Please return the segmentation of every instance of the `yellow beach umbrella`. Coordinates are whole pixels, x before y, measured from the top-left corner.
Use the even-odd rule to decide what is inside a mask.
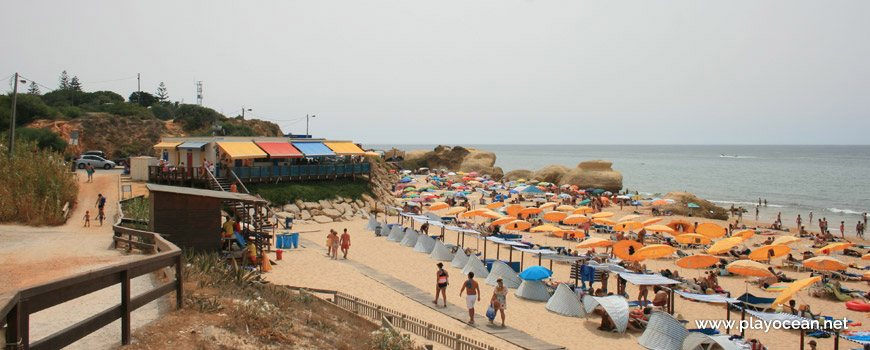
[[[545,220],[553,222],[558,222],[568,217],[568,214],[564,212],[555,211],[551,211],[543,215],[542,218]]]
[[[817,257],[811,258],[803,261],[803,266],[811,269],[829,271],[844,270],[848,268],[848,264],[834,258],[826,256],[819,256]]]
[[[825,246],[819,249],[814,253],[817,255],[823,254],[828,255],[833,252],[845,249],[854,245],[854,243],[842,242],[840,243],[832,243]]]
[[[461,216],[461,217],[466,218],[470,218],[476,216],[478,216],[479,213],[483,213],[484,211],[488,211],[488,209],[474,209],[476,210],[471,210],[463,213]]]
[[[579,243],[574,249],[582,249],[602,247],[606,247],[612,245],[613,243],[612,241],[601,238],[595,237],[590,237]]]
[[[452,207],[444,214],[449,215],[453,215],[463,213],[468,210],[464,207]]]
[[[704,245],[712,243],[712,239],[708,237],[693,233],[688,233],[676,236],[675,239],[677,242],[685,244],[699,244]]]
[[[676,248],[669,245],[659,244],[652,244],[638,249],[632,257],[631,260],[638,261],[648,259],[652,259],[664,257],[668,256],[676,252]]]
[[[737,260],[727,265],[726,264],[726,269],[730,272],[741,275],[748,276],[763,277],[772,276],[772,272],[768,271],[766,266],[760,263],[751,260],[747,260]]]
[[[627,221],[635,219],[640,217],[640,215],[632,214],[624,216],[616,221],[620,222]]]
[[[542,212],[542,209],[533,207],[528,207],[530,208],[525,208],[521,210],[520,210],[519,214],[523,215],[527,215],[538,214]]]
[[[520,205],[515,204],[510,206],[509,206],[505,209],[506,213],[507,213],[511,216],[517,217],[520,211],[526,208]]]
[[[664,219],[660,218],[651,218],[642,222],[643,225],[646,226],[652,225],[660,222]]]
[[[629,248],[633,247],[635,252],[643,247],[642,244],[634,240],[622,240],[613,244],[612,250],[617,257],[623,260],[630,260],[631,256],[629,253]]]
[[[663,225],[650,225],[643,228],[647,231],[658,232],[663,232],[668,233],[674,235],[678,233],[671,228],[667,226]]]
[[[724,236],[727,232],[725,228],[715,223],[709,222],[707,223],[703,223],[699,224],[696,230],[695,229],[696,233],[712,238],[718,238]]]
[[[743,242],[740,237],[729,237],[731,238],[726,238],[719,241],[714,244],[709,249],[708,247],[707,253],[712,255],[716,255],[724,253],[731,249],[733,247]]]
[[[500,219],[505,217],[501,214],[488,209],[484,211],[477,214],[475,215],[482,217],[490,219]]]
[[[564,224],[573,225],[584,223],[589,221],[591,220],[587,217],[583,215],[579,214],[572,214],[563,219],[562,221]]]
[[[705,268],[713,265],[719,263],[719,258],[710,255],[702,254],[693,255],[682,258],[676,261],[677,265],[684,268],[697,269]]]
[[[629,221],[627,222],[617,223],[613,228],[614,231],[625,231],[636,230],[642,228],[643,226],[642,224],[638,222]]]
[[[870,260],[870,253],[864,255],[860,258],[863,260]]]
[[[793,236],[782,236],[775,239],[772,243],[772,245],[786,245],[798,242],[802,240],[801,238]]]
[[[571,213],[574,214],[585,214],[593,212],[593,209],[589,207],[586,206],[582,206],[577,208]]]
[[[504,206],[504,202],[494,202],[486,206],[487,209],[496,209],[501,207]]]
[[[561,205],[555,208],[557,209],[555,210],[560,211],[568,212],[572,212],[576,209],[572,206],[568,205]]]
[[[568,235],[572,234],[576,237],[583,234],[583,232],[581,231],[567,230],[558,230],[560,231],[556,231],[552,232],[553,235],[559,237],[563,237],[564,235]]]
[[[753,230],[742,230],[732,234],[732,237],[741,237],[744,241],[755,235],[755,231]],[[775,244],[777,243],[772,243]]]
[[[553,207],[556,207],[557,205],[557,203],[553,202],[548,202],[543,204],[538,208],[543,209],[549,208]]]
[[[592,215],[590,216],[593,218],[608,218],[614,216],[614,213],[610,212],[600,212]]]
[[[610,219],[606,218],[595,218],[591,220],[593,221],[591,222],[595,223],[607,225],[611,225],[612,226],[617,224],[616,222]]]
[[[756,249],[749,254],[749,259],[757,261],[763,261],[776,258],[782,257],[790,253],[792,249],[790,247],[783,245],[768,245]]]
[[[438,203],[434,203],[429,207],[429,211],[436,211],[445,209],[449,208],[449,205],[447,203],[441,202],[436,202]]]
[[[777,297],[771,306],[777,306],[785,303],[789,301],[795,293],[821,280],[823,276],[816,276],[795,281],[789,284]]]
[[[562,231],[563,229],[552,225],[546,224],[545,225],[541,225],[534,227],[529,230],[532,232],[547,232]]]
[[[504,229],[511,230],[523,230],[527,229],[531,227],[531,223],[528,222],[523,220],[514,220],[506,225]]]

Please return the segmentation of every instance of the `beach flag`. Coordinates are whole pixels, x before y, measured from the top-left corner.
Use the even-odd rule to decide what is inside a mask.
[[[524,280],[520,285],[515,294],[517,296],[525,299],[538,301],[542,301],[546,302],[550,299],[550,295],[546,285],[542,281],[538,280],[533,281],[531,280]]]
[[[556,289],[555,293],[551,296],[546,305],[546,309],[552,312],[566,316],[575,317],[585,317],[585,311],[581,302],[577,295],[565,284],[559,284]]]
[[[393,228],[388,231],[388,234],[387,241],[396,242],[401,242],[405,236],[403,229],[400,225],[394,225]]]
[[[522,282],[517,273],[503,261],[495,260],[491,267],[489,275],[486,279],[486,284],[496,286],[498,278],[503,278],[503,286],[514,289],[519,287]]]
[[[458,247],[458,249],[452,261],[451,262],[451,266],[457,268],[462,268],[466,265],[468,260],[468,256],[465,252],[465,251],[462,247]]]
[[[451,261],[454,259],[454,255],[450,252],[449,248],[446,247],[443,242],[439,240],[435,240],[433,248],[429,258],[440,261]]]
[[[473,254],[468,257],[468,261],[462,271],[462,275],[466,275],[470,272],[474,272],[476,278],[487,278],[489,274],[488,270],[486,268],[476,255]]]
[[[435,244],[435,240],[431,237],[425,234],[420,234],[417,239],[413,250],[416,252],[426,253],[428,254],[432,252],[434,248]]]

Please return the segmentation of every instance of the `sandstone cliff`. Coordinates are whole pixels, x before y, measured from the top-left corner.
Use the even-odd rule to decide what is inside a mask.
[[[561,180],[571,169],[565,166],[561,165],[550,165],[536,172],[532,175],[532,179],[536,180],[540,182],[548,182],[560,185],[562,184]]]
[[[417,150],[407,152],[405,159],[402,164],[405,168],[414,169],[421,167],[427,167],[431,169],[448,169],[452,171],[473,172],[492,175],[496,179],[500,179],[503,175],[503,169],[494,166],[496,157],[494,153],[476,149],[457,146],[451,148],[447,146],[438,146],[432,151],[421,151]]]
[[[560,179],[560,184],[568,184],[575,185],[581,188],[600,188],[612,192],[616,192],[622,189],[622,174],[611,168],[612,162],[600,160],[593,160],[580,163],[576,168],[571,170]]]
[[[675,214],[682,215],[687,215],[691,214],[692,216],[709,218],[722,220],[726,220],[729,218],[727,210],[708,201],[700,198],[691,193],[675,191],[667,193],[663,198],[668,199],[673,199],[675,203],[663,205],[659,210],[669,210]],[[691,203],[697,204],[700,208],[688,208],[686,204]]]

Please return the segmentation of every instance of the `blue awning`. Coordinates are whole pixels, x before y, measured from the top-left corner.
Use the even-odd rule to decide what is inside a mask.
[[[178,146],[177,147],[178,149],[189,150],[200,150],[209,142],[185,142]]]
[[[293,142],[292,144],[306,157],[320,157],[335,156],[335,153],[328,147],[322,143],[318,142]]]

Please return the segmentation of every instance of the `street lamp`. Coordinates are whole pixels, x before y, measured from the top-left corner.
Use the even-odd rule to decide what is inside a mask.
[[[242,118],[241,123],[242,127],[244,127],[245,119],[245,112],[248,111],[252,111],[252,109],[250,108],[246,109],[243,105],[242,108]]]
[[[307,113],[306,118],[306,133],[307,137],[312,138],[310,137],[309,128],[309,123],[310,123],[309,119],[312,118],[316,117],[316,115],[310,115],[310,117]]]
[[[9,154],[10,158],[13,154],[14,148],[15,126],[16,114],[17,98],[17,93],[19,80],[24,85],[27,81],[23,79],[19,79],[19,73],[15,72],[13,96],[11,116],[9,146]]]

